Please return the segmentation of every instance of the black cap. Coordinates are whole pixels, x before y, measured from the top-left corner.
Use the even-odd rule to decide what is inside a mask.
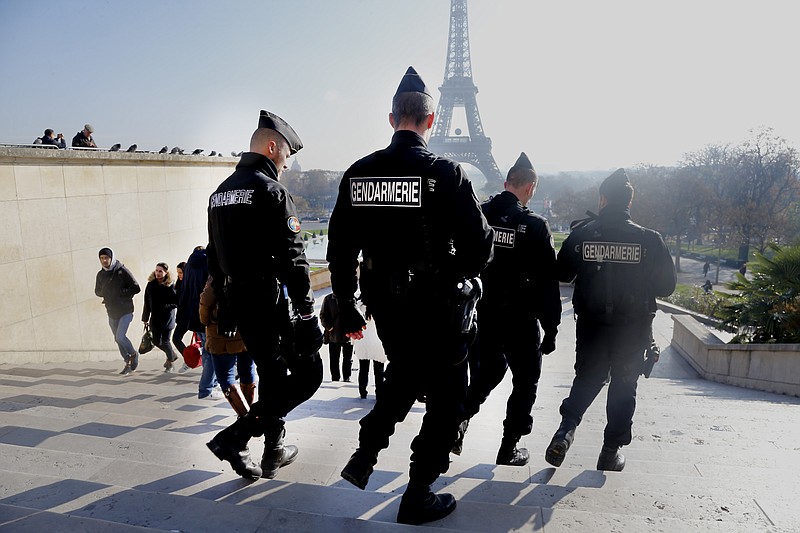
[[[265,110],[261,110],[259,119],[258,128],[265,128],[274,130],[281,134],[285,139],[289,146],[291,154],[294,154],[303,148],[302,142],[297,134],[289,124],[282,118],[272,113]]]
[[[532,164],[527,155],[522,151],[517,160],[514,164],[511,169],[512,170],[526,169],[535,170]]]
[[[112,258],[113,260],[113,252],[110,248],[106,247],[104,247],[99,250],[98,256],[105,255]]]
[[[394,96],[397,97],[400,93],[415,92],[422,93],[430,97],[433,97],[422,79],[413,67],[409,66],[398,87]]]
[[[619,168],[602,182],[599,189],[599,193],[607,198],[609,204],[620,203],[626,203],[630,201],[631,195],[633,188],[626,172],[623,168]]]

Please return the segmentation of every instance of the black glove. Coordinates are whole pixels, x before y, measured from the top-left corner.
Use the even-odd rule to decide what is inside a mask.
[[[366,326],[366,319],[356,303],[354,299],[339,299],[339,322],[342,333],[349,334],[359,332]]]
[[[217,313],[217,331],[220,336],[228,338],[232,338],[236,335],[237,327],[233,315],[224,298],[218,300]]]
[[[297,356],[302,358],[312,356],[319,350],[323,343],[323,331],[320,325],[319,319],[315,314],[307,318],[302,318],[298,317],[294,322],[294,345]]]
[[[551,353],[555,351],[556,347],[556,332],[546,332],[542,341],[540,345],[540,351],[546,355]]]

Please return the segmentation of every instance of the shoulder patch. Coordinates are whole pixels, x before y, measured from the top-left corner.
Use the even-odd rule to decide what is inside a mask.
[[[290,216],[287,220],[287,225],[290,230],[291,231],[296,234],[300,232],[301,226],[299,219],[295,216]]]
[[[355,207],[421,207],[422,176],[404,176],[402,177],[356,177],[350,178],[350,195],[351,205]]]

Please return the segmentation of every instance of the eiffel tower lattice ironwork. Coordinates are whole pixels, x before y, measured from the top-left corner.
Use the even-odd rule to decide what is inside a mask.
[[[428,146],[432,152],[459,162],[472,164],[482,172],[487,181],[487,190],[502,190],[503,178],[491,152],[491,139],[485,135],[477,106],[476,97],[478,90],[472,79],[472,74],[468,30],[467,0],[451,0],[450,21],[447,60],[443,84],[439,89],[441,94],[437,109],[435,122]],[[462,135],[459,129],[451,134],[453,111],[457,107],[464,107],[469,135]]]

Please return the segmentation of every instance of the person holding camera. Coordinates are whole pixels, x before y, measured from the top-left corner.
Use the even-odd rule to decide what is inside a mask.
[[[53,129],[48,128],[44,131],[44,135],[39,139],[43,145],[50,145],[55,146],[59,149],[66,149],[66,143],[62,133],[60,133],[56,136]]]
[[[230,338],[238,331],[256,365],[259,378],[258,399],[247,414],[216,435],[206,446],[220,459],[228,461],[240,476],[251,479],[275,477],[278,469],[294,461],[298,453],[297,446],[284,445],[284,418],[297,406],[312,396],[322,382],[322,364],[318,351],[322,344],[323,334],[319,319],[314,313],[314,298],[296,209],[292,197],[279,180],[288,158],[302,148],[301,140],[288,123],[275,114],[262,110],[257,128],[251,137],[250,151],[244,153],[233,174],[225,180],[209,198],[208,217],[209,243],[207,247],[208,266],[217,303],[217,333]],[[260,465],[252,462],[247,445],[250,438],[265,435],[264,453]],[[289,322],[287,296],[294,310],[290,332],[286,328]]]
[[[443,518],[453,511],[456,504],[453,495],[432,493],[431,484],[449,468],[449,451],[463,415],[463,403],[467,386],[466,355],[468,337],[462,333],[462,317],[457,316],[464,307],[456,292],[459,281],[478,275],[492,257],[492,231],[481,212],[472,185],[459,163],[435,156],[426,147],[434,120],[434,104],[431,93],[413,67],[409,67],[394,96],[389,121],[395,133],[389,146],[355,162],[343,175],[329,226],[328,258],[333,293],[338,298],[341,328],[355,340],[363,338],[364,317],[356,305],[358,255],[363,253],[360,277],[362,299],[372,316],[389,362],[373,410],[360,421],[359,445],[340,475],[362,490],[366,487],[380,451],[388,446],[396,424],[403,421],[418,397],[427,397],[421,429],[413,442],[408,486],[401,501],[397,519],[400,523],[419,524]]]

